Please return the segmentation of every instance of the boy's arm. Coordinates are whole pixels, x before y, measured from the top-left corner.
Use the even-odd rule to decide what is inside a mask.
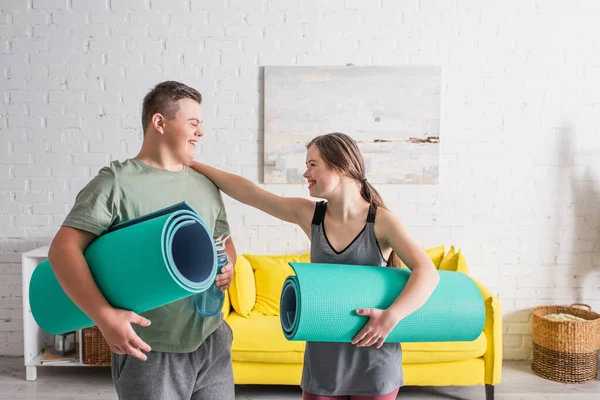
[[[52,242],[49,252],[49,261],[60,285],[69,298],[97,325],[113,352],[120,354],[130,354],[145,361],[146,357],[140,350],[150,351],[150,347],[142,341],[132,328],[131,322],[146,326],[150,324],[148,320],[130,311],[116,309],[109,304],[94,280],[83,252],[91,242],[106,231],[113,223],[115,216],[115,206],[119,201],[115,174],[108,168],[104,168],[78,193],[75,203]]]
[[[113,351],[120,354],[129,354],[142,360],[148,358],[139,350],[150,351],[150,347],[137,335],[131,326],[132,323],[144,326],[150,325],[150,321],[130,311],[116,309],[110,305],[96,284],[83,253],[86,248],[97,236],[92,233],[63,225],[59,230],[53,240],[48,253],[48,258],[58,281],[69,298],[89,317],[95,322]]]
[[[111,307],[98,288],[91,274],[88,264],[84,257],[83,252],[96,237],[93,233],[69,227],[64,226],[59,229],[51,244],[48,256],[51,265],[56,276],[64,291],[79,308],[94,321],[98,320],[103,315],[109,312]]]
[[[74,303],[95,322],[110,346],[113,352],[121,354],[130,354],[142,360],[148,359],[140,350],[148,352],[151,350],[150,346],[141,340],[132,328],[131,322],[144,326],[150,325],[150,321],[132,312],[113,308],[102,294],[94,280],[83,254],[86,247],[96,238],[95,234],[63,225],[58,231],[50,247],[48,258],[59,283],[65,292]]]

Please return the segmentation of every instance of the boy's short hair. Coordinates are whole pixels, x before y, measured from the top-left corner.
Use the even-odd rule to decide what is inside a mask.
[[[142,111],[142,124],[144,133],[154,114],[159,113],[169,119],[174,119],[178,109],[177,101],[185,98],[189,98],[201,104],[202,100],[202,96],[197,90],[177,81],[166,81],[158,84],[144,97]]]

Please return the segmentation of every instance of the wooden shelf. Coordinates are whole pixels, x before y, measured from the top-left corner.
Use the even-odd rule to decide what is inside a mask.
[[[36,356],[24,365],[27,367],[71,367],[80,366],[89,367],[94,365],[83,364],[80,360],[74,361],[69,361],[54,363],[50,363],[42,364],[41,361],[43,355],[43,351]]]
[[[26,379],[31,382],[37,378],[37,367],[93,367],[97,365],[83,364],[82,331],[77,330],[77,343],[79,354],[79,360],[70,362],[52,363],[41,364],[44,347],[53,344],[52,335],[42,330],[37,324],[32,314],[29,302],[29,283],[34,270],[40,263],[47,259],[49,246],[44,246],[22,254],[22,283],[23,313],[24,357],[24,365],[26,369]]]

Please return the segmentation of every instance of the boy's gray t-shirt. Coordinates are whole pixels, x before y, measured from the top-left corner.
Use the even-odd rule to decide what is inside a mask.
[[[123,162],[115,161],[100,171],[78,194],[74,205],[62,225],[90,232],[98,236],[114,225],[147,214],[186,200],[203,218],[209,230],[216,237],[230,230],[220,191],[208,178],[186,166],[179,172],[169,171],[149,166],[136,159],[128,159]],[[196,350],[202,343],[221,323],[221,316],[205,318],[198,315],[193,304],[194,295],[186,298],[141,314],[152,322],[148,328],[132,324],[137,334],[156,351],[185,353]]]

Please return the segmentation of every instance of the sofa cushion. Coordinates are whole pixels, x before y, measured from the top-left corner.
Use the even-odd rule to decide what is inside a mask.
[[[439,266],[444,256],[445,250],[445,246],[441,245],[436,247],[425,249],[424,248],[424,252],[429,256],[436,268],[439,268]],[[406,263],[405,265],[401,260],[401,267],[406,267]]]
[[[231,310],[231,305],[230,298],[228,292],[228,291],[223,292],[225,293],[222,311],[223,313],[223,317],[225,320],[228,316]]]
[[[232,360],[236,361],[274,363],[288,363],[297,364],[303,362],[303,355],[305,346],[305,342],[299,341],[288,341],[283,334],[281,327],[279,316],[265,316],[257,312],[252,312],[249,318],[244,318],[232,311],[226,321],[232,329],[234,338],[232,345]]]
[[[445,248],[442,244],[441,246],[433,247],[434,248],[425,249],[426,254],[430,257],[432,261],[436,268],[438,268],[444,256],[445,250]]]
[[[252,268],[248,260],[243,256],[238,256],[235,265],[233,278],[229,289],[230,301],[233,308],[238,314],[244,317],[249,317],[251,311],[254,307],[256,300],[256,285]]]
[[[424,342],[402,343],[403,357],[403,363],[421,363],[444,362],[466,360],[481,357],[487,349],[487,338],[483,332],[476,340],[468,342]]]
[[[254,277],[256,284],[256,302],[254,306],[254,310],[268,316],[278,316],[281,291],[285,280],[289,275],[294,275],[293,269],[289,266],[288,262],[310,262],[310,254],[282,255],[255,255],[245,254],[244,257],[247,258],[254,272]]]
[[[448,252],[444,256],[439,266],[438,270],[453,271],[460,272],[464,273],[468,275],[469,273],[468,266],[464,257],[462,254],[461,250],[452,245]]]

